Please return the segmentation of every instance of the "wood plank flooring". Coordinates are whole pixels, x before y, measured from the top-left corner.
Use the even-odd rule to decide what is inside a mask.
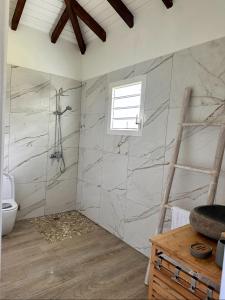
[[[51,244],[44,240],[31,223],[27,221],[21,221],[16,224],[14,232],[8,237],[3,238],[2,279],[0,286],[0,299],[83,299],[129,299],[142,300],[147,299],[147,290],[144,284],[144,278],[147,265],[147,258],[130,247],[123,242],[100,227],[96,227],[95,231],[87,234]]]

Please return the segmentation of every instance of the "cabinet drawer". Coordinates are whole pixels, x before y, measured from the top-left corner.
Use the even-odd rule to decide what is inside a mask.
[[[206,299],[206,296],[202,293],[197,292],[194,294],[189,291],[187,287],[186,289],[185,286],[182,286],[173,281],[168,275],[167,272],[162,271],[154,270],[154,272],[152,280],[152,295],[156,294],[162,298],[160,299],[169,299],[174,300],[172,299],[187,300],[193,300]]]
[[[173,285],[171,287],[166,280],[162,280],[166,278],[164,278],[155,276],[153,277],[152,288],[152,298],[158,299],[163,300],[161,299],[174,300],[188,300],[192,299],[195,300],[200,298],[191,298],[192,295],[191,295],[181,288],[179,291],[174,288]]]
[[[189,269],[184,266],[182,267],[175,261],[171,259],[166,255],[161,252],[153,259],[151,271],[153,272],[153,278],[152,285],[159,285],[159,281],[162,287],[163,283],[166,285],[162,291],[162,293],[169,293],[163,297],[172,297],[171,292],[167,292],[166,286],[170,286],[170,289],[174,289],[178,293],[180,298],[173,298],[178,299],[183,299],[182,296],[184,296],[188,299],[215,299],[215,300],[219,299],[219,293],[214,290],[210,285],[205,284],[204,279],[207,282],[206,278],[202,279],[201,275],[196,273]],[[158,296],[159,294],[159,287],[154,289]],[[211,282],[212,286],[215,284]],[[197,277],[193,276],[196,275]]]

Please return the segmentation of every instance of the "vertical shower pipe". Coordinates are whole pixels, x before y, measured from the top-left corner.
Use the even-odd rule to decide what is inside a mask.
[[[4,121],[3,117],[4,107],[3,107],[6,96],[6,63],[8,38],[9,11],[9,0],[1,0],[0,3],[0,129],[1,127],[0,134],[0,208],[2,208],[2,186],[3,168],[4,134],[3,128],[4,126]],[[1,276],[1,263],[2,243],[2,209],[0,209],[0,278]]]

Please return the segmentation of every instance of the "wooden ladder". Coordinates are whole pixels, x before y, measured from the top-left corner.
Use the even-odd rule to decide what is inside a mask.
[[[168,177],[161,205],[161,209],[159,218],[159,222],[157,230],[157,233],[162,233],[163,229],[166,213],[167,208],[172,208],[169,204],[169,198],[174,177],[176,169],[180,169],[207,174],[211,177],[211,181],[209,187],[207,203],[209,205],[213,205],[216,193],[219,177],[220,172],[223,158],[225,146],[225,124],[223,123],[204,122],[194,123],[186,123],[186,117],[192,92],[191,88],[186,88],[181,109],[180,120],[178,124],[177,135],[176,137],[174,150],[170,164],[169,169]],[[204,127],[213,126],[220,127],[219,137],[218,140],[216,152],[214,160],[213,168],[209,169],[190,166],[179,164],[177,162],[181,145],[183,132],[184,128],[191,127],[195,127],[199,126]]]
[[[161,205],[159,220],[159,223],[157,229],[157,234],[162,233],[167,209],[173,207],[169,203],[169,199],[172,185],[176,169],[180,169],[207,174],[211,176],[211,181],[209,187],[207,203],[209,205],[213,205],[216,193],[219,177],[220,172],[223,158],[225,146],[225,123],[202,122],[196,123],[190,123],[186,122],[186,118],[190,100],[191,99],[192,89],[190,88],[186,88],[182,104],[181,111],[180,120],[178,124],[177,135],[176,137],[174,150],[170,164],[169,169],[168,177]],[[182,141],[183,129],[189,127],[196,127],[198,126],[206,127],[211,126],[221,127],[220,129],[216,152],[212,169],[201,168],[197,167],[178,164],[178,159],[181,143]],[[149,276],[149,270],[150,264],[148,267],[145,279],[145,284],[148,284]]]

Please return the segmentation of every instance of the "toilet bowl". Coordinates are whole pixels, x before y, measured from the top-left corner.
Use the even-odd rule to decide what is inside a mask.
[[[2,196],[2,235],[6,235],[10,233],[13,229],[15,224],[18,207],[18,206],[15,200],[15,189],[14,178],[11,176],[7,174],[3,174]]]

